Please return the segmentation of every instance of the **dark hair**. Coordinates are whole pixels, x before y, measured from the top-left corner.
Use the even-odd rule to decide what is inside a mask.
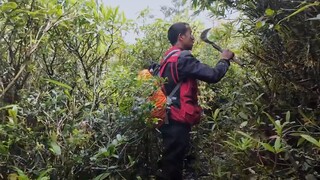
[[[185,34],[187,32],[189,25],[188,23],[180,22],[172,24],[168,31],[168,38],[171,44],[174,45],[175,45],[178,39],[179,34]]]

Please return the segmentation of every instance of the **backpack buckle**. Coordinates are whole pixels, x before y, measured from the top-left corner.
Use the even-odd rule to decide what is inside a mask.
[[[172,104],[172,99],[168,96],[167,95],[166,101],[167,109],[169,107],[170,109],[170,105]]]

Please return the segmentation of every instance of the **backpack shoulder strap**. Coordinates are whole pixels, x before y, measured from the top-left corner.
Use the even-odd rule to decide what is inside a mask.
[[[179,81],[179,82],[167,97],[166,100],[166,115],[164,121],[165,124],[169,124],[169,119],[170,107],[172,104],[172,97],[180,87],[182,83],[182,81]]]
[[[174,50],[168,53],[163,59],[163,60],[160,65],[159,72],[156,74],[160,77],[162,73],[162,72],[165,67],[167,63],[167,60],[173,55],[177,52],[181,51],[180,50],[176,50],[178,49]]]
[[[174,88],[167,97],[167,104],[166,102],[167,107],[170,107],[172,103],[172,98],[173,96],[177,91],[180,87],[182,83],[182,81],[179,81]],[[169,59],[168,58],[168,56],[170,57],[172,55],[176,52],[180,51],[179,50],[175,50],[171,52],[167,55],[167,56],[165,60]]]
[[[178,83],[171,92],[166,98],[166,115],[164,121],[165,124],[169,124],[169,119],[170,107],[172,104],[172,98],[173,96],[177,91],[180,87],[182,83],[182,81],[179,81]],[[172,51],[166,56],[161,64],[161,68],[165,68],[166,67],[162,67],[166,65],[166,61],[174,54],[180,50],[174,50]],[[160,72],[159,70],[159,74],[160,76]]]
[[[178,49],[174,50],[168,53],[167,56],[165,56],[162,63],[160,64],[161,66],[165,64],[168,59],[174,54],[177,52],[181,51],[180,50],[176,50]]]
[[[177,85],[175,87],[171,92],[168,97],[170,100],[172,97],[180,87],[182,83],[182,81],[179,81]]]

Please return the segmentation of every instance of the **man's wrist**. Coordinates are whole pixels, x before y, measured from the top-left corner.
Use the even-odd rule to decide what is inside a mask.
[[[226,59],[223,58],[219,60],[225,62],[229,65],[230,65],[230,59]]]

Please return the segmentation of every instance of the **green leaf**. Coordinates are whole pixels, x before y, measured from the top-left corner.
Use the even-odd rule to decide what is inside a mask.
[[[257,142],[259,142],[257,140],[252,137],[248,134],[241,131],[237,131],[238,134],[242,134],[241,135],[246,137]]]
[[[105,179],[109,177],[110,173],[105,173],[101,174],[93,179],[94,180],[101,180]]]
[[[232,146],[237,149],[238,149],[238,146],[234,144],[233,143],[228,141],[223,141],[226,143]]]
[[[272,123],[275,127],[277,131],[282,129],[281,126],[280,121],[278,121],[276,122],[274,118],[270,116],[267,112],[262,112],[267,115],[268,118]]]
[[[127,19],[124,12],[122,12],[121,15],[122,19],[121,23],[125,24],[124,23],[128,20]]]
[[[239,114],[240,117],[246,120],[248,120],[248,117],[245,113],[241,112]]]
[[[119,159],[119,155],[114,154],[110,157],[113,157],[117,159]]]
[[[16,167],[13,167],[13,169],[17,172],[19,176],[18,179],[21,180],[29,180],[28,176],[20,169]]]
[[[290,136],[293,136],[298,137],[299,136],[300,138],[301,134],[302,133],[298,133],[294,132],[295,133],[290,133]]]
[[[281,141],[280,137],[277,137],[275,142],[274,145],[275,152],[277,153],[281,152],[278,150],[280,150],[282,143],[281,145]]]
[[[9,148],[8,146],[1,143],[0,144],[0,154],[5,155],[7,155],[9,151],[8,152]]]
[[[51,137],[51,141],[56,142],[58,137],[58,134],[57,136],[56,132],[53,131],[51,134],[50,139]]]
[[[280,136],[282,136],[282,131],[283,127],[281,126],[281,122],[278,120],[274,121],[276,120],[267,113],[266,112],[262,112],[267,115],[269,120],[270,120],[275,127],[276,129],[277,134]]]
[[[95,9],[96,8],[96,4],[94,0],[88,0],[90,1],[86,1],[86,6],[91,7],[89,8]]]
[[[50,146],[51,146],[50,150],[56,155],[58,156],[61,155],[61,148],[60,147],[56,142],[52,141],[51,140]]]
[[[274,15],[275,11],[269,8],[267,9],[266,9],[265,13],[267,16],[271,16]]]
[[[109,157],[111,156],[116,157],[114,156],[115,154],[116,149],[115,145],[111,144],[106,148],[102,148],[98,150],[100,151],[92,158],[95,159],[101,157]]]
[[[109,166],[108,169],[111,170],[116,169],[120,166],[115,165],[113,166]]]
[[[290,122],[290,111],[287,111],[286,116],[286,122]]]
[[[18,112],[18,108],[15,104],[13,107],[12,105],[12,109],[9,109],[8,112],[10,119],[11,117],[12,122],[10,123],[17,124],[17,118]]]
[[[113,9],[109,7],[100,6],[100,10],[102,14],[105,21],[108,21],[110,18],[113,12]]]
[[[302,12],[310,7],[315,6],[319,6],[320,4],[320,2],[313,2],[315,3],[311,3],[304,6],[300,8],[288,16],[279,21],[278,24],[279,24],[283,21],[287,20],[292,17],[300,13],[301,12]]]
[[[134,163],[134,160],[133,159],[129,154],[128,157],[130,164]]]
[[[14,2],[6,2],[8,3],[3,3],[0,7],[2,11],[6,11],[11,10],[17,8],[17,4]]]
[[[42,177],[36,180],[50,180],[50,177],[46,176],[44,177]]]
[[[17,180],[19,178],[18,174],[14,173],[12,173],[7,176],[7,180]]]
[[[64,92],[68,97],[70,100],[72,97],[67,89],[65,89]]]
[[[280,120],[276,120],[275,123],[276,127],[277,127],[281,128],[281,124]]]
[[[116,138],[118,141],[122,141],[123,139],[121,135],[119,133],[118,135],[117,133]]]
[[[218,108],[214,111],[213,118],[215,122],[221,109]]]
[[[242,128],[246,126],[247,126],[248,122],[249,121],[245,121],[240,124],[240,128]]]
[[[50,178],[45,175],[49,175],[47,174],[52,171],[54,168],[49,168],[49,169],[42,171],[41,172],[37,179],[38,180],[49,180]]]
[[[68,1],[71,5],[75,4],[77,0],[68,0]]]
[[[280,31],[281,30],[281,26],[278,24],[277,23],[274,27],[275,30]]]
[[[72,90],[72,87],[66,84],[59,82],[55,80],[49,79],[45,79],[46,81],[54,84],[67,89],[70,90]]]
[[[256,28],[259,29],[265,25],[265,21],[258,21],[256,24]]]
[[[118,14],[119,10],[119,6],[118,5],[115,9],[114,7],[113,15],[114,21],[115,19]]]
[[[275,153],[275,151],[273,147],[267,143],[261,143],[262,146],[267,150],[271,152]]]
[[[19,175],[19,176],[18,180],[30,180],[27,175]]]
[[[107,47],[104,42],[100,41],[98,44],[97,48],[97,52],[100,56],[101,55],[105,54]]]
[[[310,121],[309,117],[307,117],[303,111],[299,108],[298,110],[299,114],[303,116],[304,119]]]
[[[59,16],[62,16],[63,14],[63,10],[61,5],[58,5],[56,10],[56,14]]]
[[[302,137],[308,141],[319,147],[320,147],[320,143],[314,138],[308,135],[304,134],[302,134],[301,137]]]
[[[301,138],[303,137],[299,138],[298,143],[297,141],[297,146],[300,146],[305,140],[305,138]]]
[[[12,105],[8,105],[0,108],[0,110],[9,109],[14,107],[18,105],[14,104]]]

